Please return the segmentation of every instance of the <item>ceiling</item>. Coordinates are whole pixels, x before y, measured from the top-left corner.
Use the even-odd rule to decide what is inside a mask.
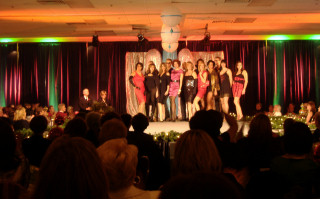
[[[180,22],[181,34],[180,40],[199,40],[203,38],[205,25],[208,24],[208,30],[211,34],[211,39],[241,39],[245,38],[258,39],[270,35],[303,35],[320,34],[320,0],[204,0],[5,0],[0,0],[0,38],[24,38],[55,37],[68,38],[72,40],[85,41],[90,40],[93,34],[97,33],[101,41],[137,41],[137,33],[142,33],[150,40],[161,40],[160,34],[162,23],[160,15],[165,8],[172,5],[180,9],[183,15],[182,21]]]

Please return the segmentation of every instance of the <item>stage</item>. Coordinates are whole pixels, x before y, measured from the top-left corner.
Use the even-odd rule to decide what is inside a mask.
[[[144,132],[152,135],[157,133],[166,132],[173,130],[177,132],[182,133],[188,130],[190,130],[189,125],[189,123],[185,121],[179,121],[175,122],[150,122],[148,128]],[[247,135],[248,130],[249,126],[249,123],[240,121],[239,123],[238,121],[238,130],[239,128],[239,131],[244,124],[244,135]],[[222,127],[220,131],[223,132],[227,131],[229,127],[229,126],[224,120]],[[130,130],[132,130],[133,132],[133,130],[132,126]]]

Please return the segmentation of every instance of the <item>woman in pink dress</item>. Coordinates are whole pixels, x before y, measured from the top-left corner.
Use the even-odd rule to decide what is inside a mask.
[[[232,86],[232,90],[234,98],[234,103],[236,108],[237,116],[237,120],[241,120],[243,116],[242,110],[240,104],[240,97],[245,94],[247,85],[248,83],[248,76],[247,71],[243,69],[243,66],[241,62],[239,60],[236,64],[236,71],[234,77],[233,85]]]
[[[196,109],[196,111],[199,111],[200,109],[199,102],[200,100],[202,108],[206,107],[204,105],[204,97],[207,91],[207,88],[209,84],[209,82],[207,78],[208,77],[208,73],[205,69],[205,65],[203,60],[199,60],[198,63],[198,72],[199,70],[198,79],[198,91],[196,96],[193,102],[194,106]]]
[[[169,91],[169,95],[171,106],[171,119],[172,121],[176,121],[176,106],[175,99],[181,92],[183,77],[183,71],[180,67],[180,63],[181,64],[179,60],[174,60],[173,63],[174,69],[172,69],[171,74],[171,79]]]
[[[145,87],[144,82],[145,78],[143,74],[142,73],[143,68],[143,64],[139,62],[139,63],[136,64],[136,71],[135,71],[130,75],[129,79],[130,83],[134,86],[135,93],[138,99],[139,106],[138,110],[139,112],[144,114],[145,111],[145,107],[146,97],[144,93],[145,93]]]

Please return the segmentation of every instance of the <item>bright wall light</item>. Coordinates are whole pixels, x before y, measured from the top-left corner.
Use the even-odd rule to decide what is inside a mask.
[[[287,35],[274,35],[270,36],[266,39],[269,40],[289,40],[293,39],[291,36]]]
[[[6,43],[17,42],[17,39],[9,38],[0,38],[0,43]]]

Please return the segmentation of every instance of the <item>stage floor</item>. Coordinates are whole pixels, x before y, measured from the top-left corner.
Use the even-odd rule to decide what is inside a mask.
[[[150,122],[148,127],[145,131],[145,133],[152,134],[152,135],[158,133],[164,132],[168,132],[172,130],[182,133],[188,130],[190,130],[189,125],[189,123],[185,121],[178,121],[176,122]],[[239,131],[243,124],[244,126],[244,135],[246,135],[248,131],[248,123],[246,122],[238,122],[238,130],[239,128]],[[229,126],[224,120],[222,127],[220,131],[223,132],[227,131],[229,127]],[[132,126],[130,130],[134,130],[132,128]]]

